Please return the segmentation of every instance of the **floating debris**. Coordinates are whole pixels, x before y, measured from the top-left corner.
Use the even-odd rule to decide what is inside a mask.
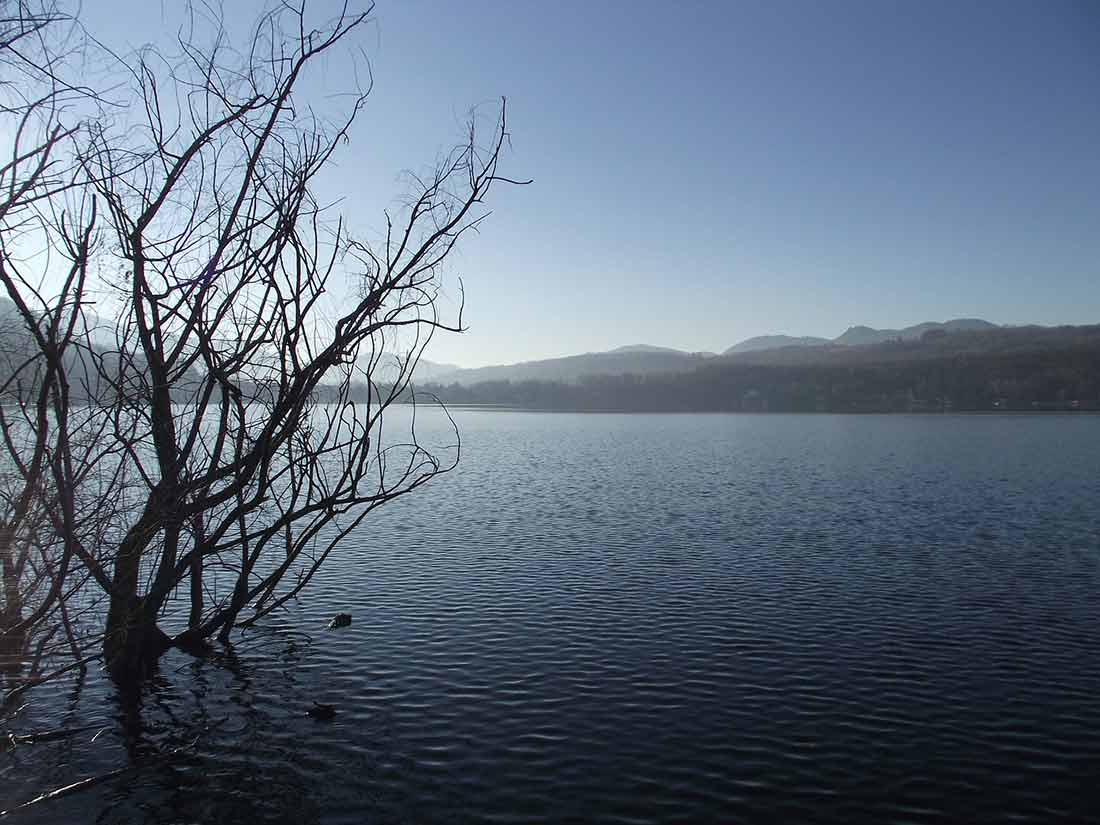
[[[328,623],[328,629],[334,629],[349,626],[352,622],[352,615],[348,613],[339,613]]]
[[[314,705],[306,711],[306,715],[317,720],[329,720],[333,719],[336,713],[336,706],[329,704],[325,704],[314,702]]]

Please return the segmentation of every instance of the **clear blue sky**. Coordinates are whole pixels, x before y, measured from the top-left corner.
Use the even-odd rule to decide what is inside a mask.
[[[723,2],[701,3],[381,0],[364,40],[376,88],[333,181],[355,226],[377,227],[403,168],[419,168],[459,137],[467,108],[507,95],[513,144],[505,169],[536,183],[524,189],[500,190],[485,232],[464,247],[452,270],[466,280],[469,333],[434,341],[428,358],[470,366],[552,356],[642,342],[696,350],[721,350],[748,336],[771,333],[835,336],[852,324],[902,326],[925,320],[974,315],[999,323],[1100,323],[1100,4],[1093,2]],[[85,6],[88,23],[116,43],[150,40],[175,6],[108,0]],[[234,0],[232,16],[251,16],[248,1]],[[333,62],[326,84],[340,80],[341,64]]]

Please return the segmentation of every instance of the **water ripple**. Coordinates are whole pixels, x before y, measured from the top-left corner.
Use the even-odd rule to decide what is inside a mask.
[[[1096,502],[1100,417],[575,416],[461,413],[465,461],[457,473],[371,518],[282,624],[244,635],[231,666],[170,654],[145,705],[137,738],[101,677],[92,676],[76,700],[61,688],[45,693],[20,721],[27,729],[99,719],[111,732],[93,744],[83,739],[4,755],[1,795],[21,800],[37,789],[124,764],[134,748],[166,747],[223,718],[190,756],[133,773],[42,811],[25,821],[385,823],[414,822],[1083,822],[1100,810],[1096,786],[1100,696],[1100,505]],[[332,723],[315,723],[302,712],[314,699],[339,705]],[[323,630],[329,615],[347,608],[354,624],[338,633]],[[313,644],[290,643],[305,628]]]

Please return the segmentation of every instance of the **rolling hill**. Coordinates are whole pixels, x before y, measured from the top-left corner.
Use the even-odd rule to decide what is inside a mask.
[[[826,345],[830,343],[830,339],[810,336],[797,337],[785,335],[766,335],[747,339],[727,349],[723,354],[730,355],[746,352],[751,352],[792,347],[801,347]]]
[[[851,327],[835,339],[807,336],[772,335],[749,338],[731,347],[719,356],[708,352],[691,352],[641,343],[624,346],[608,351],[515,363],[463,369],[421,361],[416,374],[418,383],[456,384],[469,385],[491,381],[546,381],[571,383],[599,375],[649,375],[692,370],[711,360],[769,352],[782,352],[788,350],[862,347],[896,340],[915,341],[933,329],[949,333],[1000,329],[995,324],[979,319],[956,319],[944,322],[926,322],[902,329],[877,329],[861,326]],[[778,356],[780,362],[789,363],[798,361],[799,355]]]
[[[644,375],[691,370],[713,357],[708,353],[689,353],[677,350],[643,345],[634,345],[607,352],[583,354],[558,358],[457,370],[436,375],[429,380],[442,384],[456,383],[466,385],[492,381],[540,381],[575,382],[589,376],[616,374],[628,374]],[[421,381],[427,380],[418,373]]]

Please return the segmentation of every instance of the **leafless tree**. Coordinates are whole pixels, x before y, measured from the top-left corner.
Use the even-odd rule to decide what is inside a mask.
[[[132,95],[124,114],[66,119],[62,101],[74,93],[50,70],[42,73],[54,86],[53,115],[28,117],[4,173],[0,279],[13,305],[25,357],[7,372],[11,411],[0,421],[14,485],[6,500],[9,521],[25,548],[3,558],[43,559],[41,595],[21,626],[72,605],[104,615],[97,637],[112,676],[125,683],[140,678],[170,646],[195,649],[275,610],[302,590],[334,549],[376,507],[412,491],[457,462],[457,446],[437,456],[417,442],[415,430],[396,442],[383,433],[384,415],[408,387],[415,363],[434,332],[462,330],[461,307],[451,319],[438,313],[443,264],[461,237],[487,217],[484,200],[495,183],[512,182],[497,171],[507,135],[503,103],[487,136],[476,128],[426,176],[411,176],[412,193],[373,243],[357,236],[317,198],[316,178],[348,139],[371,86],[355,88],[339,117],[313,109],[301,91],[307,71],[324,55],[350,43],[372,9],[344,7],[334,19],[316,26],[303,7],[283,2],[261,17],[246,50],[235,50],[205,6],[191,12],[171,56],[149,48],[130,59],[114,58]],[[163,619],[171,598],[185,586],[190,608],[170,633]],[[355,297],[334,314],[326,309],[326,296],[351,278]],[[25,253],[20,221],[33,226],[49,255]],[[401,351],[396,378],[373,380],[386,351]],[[70,631],[73,655],[80,654],[81,637]]]
[[[65,601],[85,578],[74,562],[71,534],[76,513],[62,492],[74,490],[82,467],[89,466],[85,439],[69,440],[66,433],[83,429],[70,423],[66,360],[79,332],[80,308],[77,300],[87,273],[95,204],[87,195],[77,154],[72,150],[83,122],[72,110],[94,111],[99,101],[94,91],[65,80],[84,39],[74,21],[51,4],[20,0],[0,3],[0,131],[6,140],[0,158],[0,279],[12,300],[0,313],[0,434],[6,459],[0,467],[0,567],[3,581],[0,608],[0,654],[22,654],[32,628],[50,628],[39,641],[36,662],[61,627],[78,662],[81,655]],[[55,271],[60,288],[48,294],[40,279],[26,280],[28,267]]]

